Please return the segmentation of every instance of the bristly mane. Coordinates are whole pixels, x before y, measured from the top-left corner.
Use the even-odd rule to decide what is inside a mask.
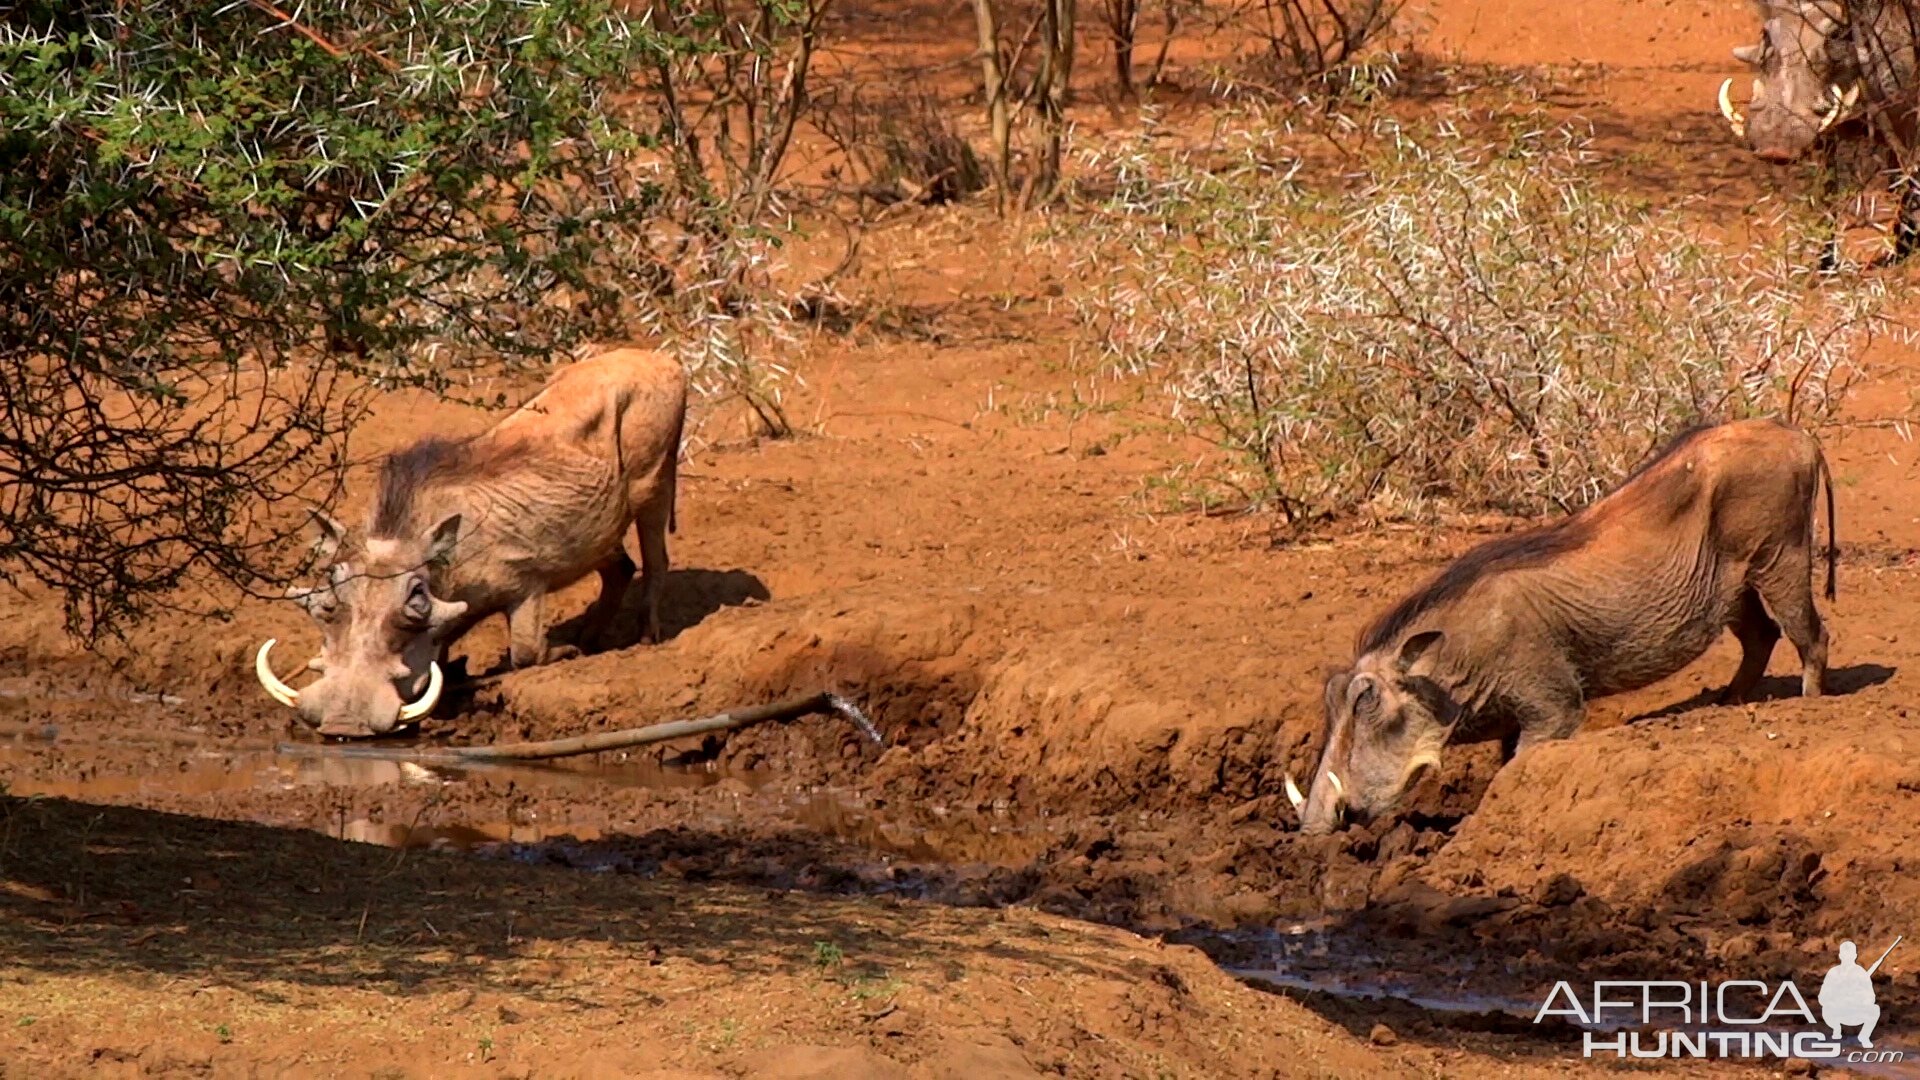
[[[1583,546],[1591,538],[1591,529],[1582,511],[1557,521],[1528,531],[1487,541],[1474,547],[1369,624],[1357,640],[1356,657],[1394,642],[1423,615],[1462,595],[1473,585],[1494,574],[1538,566]],[[1611,489],[1617,492],[1686,448],[1715,424],[1697,424],[1682,431]]]
[[[413,507],[423,489],[450,475],[471,473],[476,458],[473,438],[451,439],[431,435],[404,449],[390,454],[383,462],[378,481],[375,510],[369,530],[369,537],[394,538],[410,527]]]
[[[1372,622],[1359,637],[1356,656],[1392,643],[1423,615],[1464,594],[1474,584],[1497,573],[1540,565],[1562,554],[1578,549],[1589,539],[1582,523],[1571,517],[1546,526],[1484,542],[1468,551]]]

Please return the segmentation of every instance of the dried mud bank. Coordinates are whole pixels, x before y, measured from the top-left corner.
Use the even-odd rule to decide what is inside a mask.
[[[409,857],[306,833],[55,800],[0,799],[8,846],[0,914],[0,1077],[133,1076],[503,1076],[915,1080],[967,1077],[1198,1075],[1265,1080],[1328,1075],[1563,1075],[1556,1062],[1507,1062],[1492,1041],[1383,1048],[1281,997],[1247,991],[1195,950],[1018,908],[990,911],[894,900],[820,898],[767,890],[572,872],[423,852]]]
[[[1803,702],[1782,676],[1768,682],[1769,700],[1738,709],[1699,705],[1686,692],[1716,687],[1729,658],[1719,649],[1673,686],[1611,704],[1576,739],[1535,749],[1499,771],[1492,746],[1463,748],[1402,820],[1322,838],[1300,838],[1278,786],[1279,769],[1305,770],[1317,720],[1293,691],[1311,670],[1275,677],[1264,641],[1239,642],[1217,627],[1202,661],[1174,647],[1185,627],[1101,623],[1096,602],[1080,618],[969,590],[912,593],[871,587],[722,608],[663,647],[626,649],[512,675],[481,691],[433,735],[461,742],[540,738],[703,712],[825,686],[862,700],[888,737],[877,753],[847,724],[819,717],[582,767],[539,772],[400,768],[188,787],[109,781],[177,772],[180,748],[102,752],[99,709],[82,701],[13,705],[19,731],[54,723],[66,738],[2,760],[17,789],[305,828],[380,844],[472,848],[506,863],[605,872],[662,886],[718,886],[911,899],[963,907],[1021,905],[1195,944],[1226,967],[1290,979],[1331,1015],[1345,1008],[1312,989],[1356,985],[1411,998],[1451,993],[1526,1002],[1562,977],[1815,978],[1841,939],[1891,940],[1920,914],[1909,864],[1920,847],[1920,726],[1901,703],[1899,633],[1855,634],[1836,659],[1838,696]],[[1892,1017],[1920,1007],[1920,968],[1896,956],[1881,996]],[[192,705],[144,702],[138,726],[151,732],[202,726]],[[1903,571],[1847,582],[1862,608],[1898,601]],[[241,742],[214,734],[195,751],[204,759]],[[268,746],[274,725],[250,721],[248,745]],[[1893,663],[1849,664],[1855,648]],[[1183,669],[1203,665],[1215,675],[1194,683]]]

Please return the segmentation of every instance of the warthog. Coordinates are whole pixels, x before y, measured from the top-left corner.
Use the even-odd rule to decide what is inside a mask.
[[[1804,695],[1821,694],[1829,642],[1811,592],[1815,500],[1824,484],[1828,522],[1826,596],[1835,598],[1835,544],[1831,478],[1818,443],[1803,431],[1769,420],[1747,420],[1686,431],[1605,497],[1557,523],[1478,545],[1381,615],[1360,634],[1351,670],[1331,676],[1324,687],[1325,744],[1307,797],[1289,775],[1284,784],[1307,834],[1325,834],[1347,813],[1362,821],[1389,812],[1450,743],[1501,739],[1508,758],[1531,743],[1568,737],[1579,728],[1587,700],[1644,687],[1681,670],[1730,628],[1742,646],[1742,659],[1721,699],[1742,700],[1762,677],[1782,630],[1799,651]]]
[[[1920,245],[1920,197],[1912,173],[1920,158],[1920,81],[1916,81],[1917,6],[1915,0],[1760,0],[1755,5],[1762,18],[1761,42],[1734,48],[1734,57],[1756,69],[1750,101],[1743,112],[1732,99],[1732,78],[1720,85],[1718,106],[1735,133],[1765,160],[1782,163],[1799,160],[1818,149],[1829,169],[1836,164],[1830,133],[1867,139],[1871,158],[1889,170],[1900,208],[1893,255],[1903,259]]]
[[[507,614],[511,665],[524,668],[547,660],[545,595],[598,570],[602,590],[585,615],[580,641],[593,645],[617,612],[635,569],[622,544],[631,523],[640,543],[647,637],[660,640],[659,603],[669,564],[665,537],[673,526],[677,463],[686,401],[686,376],[676,359],[650,351],[616,350],[566,366],[536,395],[485,433],[465,439],[425,438],[385,459],[366,526],[356,538],[326,514],[318,514],[320,558],[333,561],[322,587],[290,590],[323,629],[324,651],[308,665],[324,674],[299,691],[277,679],[269,663],[270,639],[257,651],[256,673],[269,694],[326,734],[358,736],[383,733],[428,715],[440,695],[447,651],[465,632],[489,614]]]

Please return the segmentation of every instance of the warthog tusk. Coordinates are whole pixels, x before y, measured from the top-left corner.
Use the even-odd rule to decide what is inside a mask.
[[[412,722],[430,713],[437,703],[443,688],[443,675],[436,661],[430,661],[428,683],[425,693],[418,701],[404,706],[399,710],[398,717],[401,722]]]
[[[299,692],[286,684],[277,677],[270,666],[269,653],[276,643],[276,639],[267,639],[257,652],[255,668],[257,677],[270,696],[278,702],[289,707],[297,707],[300,697]]]
[[[1731,87],[1733,79],[1729,78],[1724,81],[1719,90],[1718,101],[1720,110],[1737,137],[1745,138],[1745,118],[1734,105],[1731,98]]]
[[[1860,85],[1856,84],[1851,88],[1843,92],[1838,86],[1830,86],[1829,90],[1834,102],[1832,109],[1822,117],[1818,129],[1823,132],[1835,124],[1846,114],[1850,112],[1858,100],[1860,92]]]
[[[1346,801],[1346,795],[1343,784],[1337,774],[1330,770],[1327,774],[1335,793],[1336,804],[1343,805]]]
[[[1298,812],[1304,807],[1305,799],[1292,776],[1289,772],[1285,777],[1285,792],[1293,808]]]

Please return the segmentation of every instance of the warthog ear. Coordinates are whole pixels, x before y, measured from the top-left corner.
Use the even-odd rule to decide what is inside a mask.
[[[1764,49],[1759,45],[1743,45],[1733,49],[1732,54],[1737,61],[1750,65],[1757,66],[1762,62]]]
[[[429,532],[426,560],[430,565],[443,566],[450,562],[453,556],[462,520],[461,514],[455,512],[444,519]]]
[[[331,561],[345,543],[346,530],[337,520],[322,510],[315,508],[310,512],[318,535],[311,551],[315,560],[322,563]]]
[[[1337,718],[1345,702],[1347,689],[1351,679],[1351,674],[1342,672],[1333,674],[1327,679],[1324,689],[1324,705],[1328,718]]]
[[[1403,643],[1397,658],[1397,668],[1403,674],[1409,674],[1417,663],[1428,657],[1433,647],[1443,639],[1445,633],[1434,630],[1421,632],[1410,637]]]

